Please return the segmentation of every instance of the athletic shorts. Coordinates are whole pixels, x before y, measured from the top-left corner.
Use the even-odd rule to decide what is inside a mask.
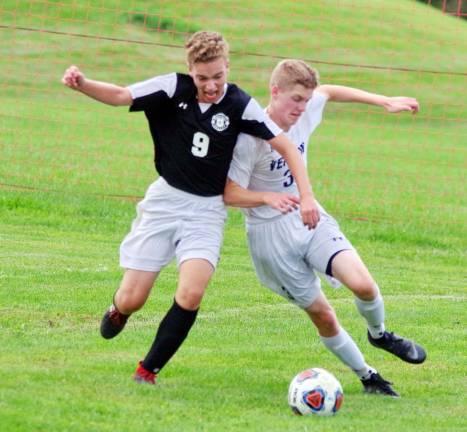
[[[221,195],[212,197],[204,197],[191,194],[172,187],[161,177],[150,185],[143,200],[137,206],[137,216],[132,225],[130,233],[125,237],[120,247],[120,264],[123,268],[157,272],[176,258],[178,266],[185,260],[197,258],[208,260],[215,269],[219,259],[225,221],[227,217],[227,212]]]
[[[340,251],[354,248],[341,231],[335,219],[324,211],[320,213],[320,222],[315,229],[309,230],[302,221],[298,210],[269,222],[247,225],[247,232],[250,251],[258,277],[263,284],[275,292],[302,308],[310,306],[317,298],[321,290],[321,282],[316,272],[325,273],[329,261],[334,254]]]

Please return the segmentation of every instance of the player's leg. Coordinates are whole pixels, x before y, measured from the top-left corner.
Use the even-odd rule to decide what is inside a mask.
[[[127,269],[124,274],[120,287],[114,297],[114,304],[121,313],[128,315],[140,309],[144,305],[159,274],[159,272],[153,272],[137,270]]]
[[[385,312],[383,299],[376,284],[368,270],[354,249],[340,251],[331,258],[331,275],[337,279],[351,290],[354,294],[357,307],[360,313],[366,320],[368,324],[368,330],[373,337],[381,337],[384,333],[385,329],[384,324]],[[329,263],[328,265],[328,275],[329,273]]]
[[[398,395],[390,388],[390,384],[382,379],[375,370],[366,364],[362,354],[354,342],[345,330],[341,328],[334,311],[321,290],[321,283],[309,262],[309,257],[304,257],[303,252],[309,249],[313,243],[313,239],[316,234],[311,232],[304,226],[299,217],[293,215],[271,222],[249,227],[248,232],[249,247],[258,277],[265,286],[302,309],[307,313],[318,330],[323,344],[345,364],[353,370],[361,378],[378,382],[382,394]]]
[[[366,363],[363,355],[354,341],[346,331],[340,325],[333,309],[322,292],[317,299],[309,306],[304,309],[316,327],[320,336],[321,340],[326,347],[331,352],[345,364],[358,376],[362,383],[366,392],[383,394],[398,398],[398,394],[391,388],[391,383],[383,379],[374,368],[370,366]]]
[[[149,351],[144,359],[140,364],[135,375],[135,381],[143,381],[140,376],[141,372],[145,373],[150,372],[153,376],[159,372],[176,352],[187,336],[196,319],[199,307],[205,291],[211,277],[215,269],[209,261],[202,259],[191,259],[183,262],[180,266],[179,284],[176,292],[174,302],[160,324],[153,343]]]
[[[176,352],[187,336],[196,319],[199,307],[210,279],[214,272],[219,259],[221,245],[226,214],[226,210],[221,197],[194,197],[188,194],[183,194],[183,217],[179,217],[183,221],[174,238],[177,260],[179,264],[179,281],[173,304],[159,325],[154,341],[149,351],[137,370],[135,378],[138,382],[138,370],[144,369],[148,373],[156,374],[161,370]]]
[[[208,284],[215,270],[212,264],[207,259],[191,259],[183,262],[180,266],[180,277],[175,297],[175,301],[184,309],[193,311],[198,310]]]
[[[108,339],[117,335],[123,328],[129,315],[143,306],[161,269],[171,261],[175,255],[174,236],[180,224],[179,218],[173,216],[178,204],[168,189],[164,180],[159,179],[148,187],[144,200],[137,205],[137,216],[133,222],[131,230],[123,240],[120,247],[120,264],[122,268],[126,269],[120,287],[114,296],[112,305],[104,315],[101,326],[101,333],[103,337]]]
[[[421,346],[410,340],[386,331],[384,322],[385,316],[384,302],[377,285],[363,262],[355,250],[345,250],[334,255],[330,264],[332,271],[332,276],[336,278],[349,288],[356,295],[355,302],[359,313],[364,317],[367,322],[368,330],[368,338],[371,344],[392,353],[407,362],[416,364],[421,363],[426,359],[426,352]]]
[[[392,353],[405,361],[412,363],[422,363],[426,357],[424,349],[413,342],[391,333],[386,332],[384,326],[384,303],[378,287],[371,275],[350,242],[340,230],[339,226],[333,217],[323,211],[322,216],[306,255],[307,260],[313,268],[334,278],[347,286],[355,294],[357,307],[361,315],[366,319],[368,327],[368,337],[371,343]]]
[[[321,340],[328,350],[330,351],[353,371],[359,378],[362,383],[365,392],[386,395],[393,397],[399,397],[398,393],[391,387],[391,383],[387,381],[378,373],[376,369],[368,365],[365,361],[363,355],[354,341],[346,331],[340,325],[334,311],[322,292],[319,297],[309,306],[304,309],[318,330]]]
[[[336,220],[323,211],[321,220],[310,243],[307,255],[307,259],[311,266],[321,272],[335,278],[352,290],[356,297],[357,307],[368,323],[369,330],[374,334],[384,333],[384,305],[377,286],[366,267],[361,260],[350,242],[341,231]]]
[[[353,370],[358,375],[360,379],[368,377],[374,370],[369,367],[365,362],[363,355],[353,340],[345,330],[340,325],[333,309],[322,292],[321,292],[314,302],[309,306],[304,309],[317,329],[321,340],[325,346],[345,364]]]
[[[138,310],[143,306],[147,299],[154,283],[158,275],[158,272],[150,272],[137,270],[127,269],[124,274],[121,284],[114,296],[113,303],[106,312],[101,322],[100,332],[103,337],[107,339],[113,338],[123,330],[129,316],[134,312]]]

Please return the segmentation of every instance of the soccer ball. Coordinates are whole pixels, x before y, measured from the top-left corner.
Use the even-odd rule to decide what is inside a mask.
[[[303,371],[296,375],[290,383],[288,395],[288,402],[294,413],[301,415],[306,415],[313,414],[321,416],[330,416],[335,414],[341,407],[343,400],[343,392],[340,382],[329,372],[320,368],[312,368]]]

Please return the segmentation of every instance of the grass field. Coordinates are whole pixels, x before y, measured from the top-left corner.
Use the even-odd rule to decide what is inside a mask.
[[[2,1],[0,5],[0,360],[0,431],[335,431],[466,431],[466,200],[465,196],[467,28],[465,21],[446,16],[415,1],[352,0],[305,2],[200,2],[104,1]],[[172,301],[177,273],[173,264],[162,273],[146,307],[132,317],[124,334],[108,342],[99,337],[99,321],[121,279],[117,249],[135,214],[134,206],[154,177],[152,147],[144,116],[100,105],[64,88],[59,81],[67,65],[76,63],[92,78],[126,84],[160,73],[184,69],[183,32],[211,28],[224,32],[233,49],[231,79],[266,103],[268,74],[279,57],[303,57],[319,68],[323,82],[355,86],[391,95],[417,96],[423,108],[418,116],[389,116],[372,107],[337,104],[328,106],[325,119],[311,141],[309,167],[317,196],[358,249],[382,289],[386,303],[388,328],[417,340],[428,349],[428,360],[421,366],[410,366],[368,346],[365,328],[348,291],[325,289],[342,323],[361,347],[368,361],[392,382],[403,398],[396,400],[364,395],[357,378],[326,351],[303,314],[258,284],[247,251],[241,213],[230,210],[221,263],[206,295],[197,322],[184,345],[161,374],[157,387],[136,386],[130,376],[149,346],[159,322]],[[298,371],[312,366],[328,368],[344,386],[345,400],[340,414],[330,419],[295,417],[286,405],[288,382]]]

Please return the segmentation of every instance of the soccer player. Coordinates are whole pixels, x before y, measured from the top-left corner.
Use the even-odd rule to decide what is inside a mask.
[[[415,343],[385,330],[384,320],[385,310],[380,290],[352,245],[340,230],[338,224],[320,205],[320,221],[314,230],[304,230],[300,215],[296,210],[300,204],[294,179],[284,159],[266,142],[257,138],[240,134],[233,156],[224,195],[225,202],[229,205],[245,208],[247,233],[250,252],[260,281],[272,290],[305,310],[318,330],[321,339],[325,346],[356,373],[361,380],[366,392],[399,397],[390,384],[372,367],[368,365],[358,347],[349,335],[340,325],[333,310],[321,289],[320,279],[315,272],[325,274],[335,286],[342,283],[354,293],[357,309],[367,322],[369,343],[388,351],[409,363],[422,363],[426,357],[424,349]],[[343,102],[357,102],[381,106],[391,113],[406,111],[417,113],[419,108],[418,100],[407,97],[387,97],[348,87],[332,85],[319,85],[317,72],[301,60],[286,60],[279,63],[273,71],[270,82],[270,101],[266,111],[271,119],[282,128],[302,153],[303,161],[307,160],[307,144],[311,135],[321,121],[325,106],[328,101]]]
[[[305,167],[295,146],[265,114],[256,101],[235,85],[227,82],[228,66],[228,44],[220,33],[203,31],[194,34],[185,44],[189,74],[170,73],[125,87],[88,79],[75,65],[68,68],[61,80],[65,85],[103,103],[118,106],[130,106],[130,111],[145,111],[155,148],[155,167],[160,176],[148,189],[144,199],[137,205],[137,217],[120,247],[120,264],[125,270],[122,282],[113,299],[113,303],[103,317],[100,330],[106,340],[115,337],[124,327],[129,316],[144,305],[160,271],[176,256],[180,277],[173,304],[161,322],[150,350],[137,367],[134,378],[137,382],[155,383],[156,376],[181,345],[195,321],[203,295],[218,262],[226,211],[222,196],[234,146],[240,132],[249,133],[265,140],[285,158],[296,176],[301,198],[303,222],[311,229],[318,223],[319,210],[312,195]]]

